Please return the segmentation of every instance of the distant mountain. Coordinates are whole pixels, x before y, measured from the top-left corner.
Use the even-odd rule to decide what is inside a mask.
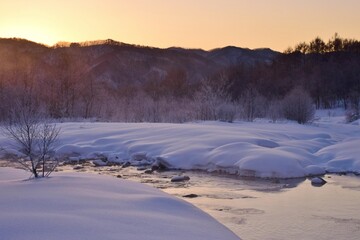
[[[280,53],[267,49],[250,50],[231,46],[207,51],[199,49],[170,48],[164,49],[127,44],[111,40],[107,40],[77,43],[60,43],[52,47],[47,46],[22,39],[13,39],[0,39],[0,77],[13,77],[16,72],[29,70],[33,74],[44,81],[50,78],[65,77],[78,77],[94,80],[98,83],[102,83],[111,88],[116,88],[125,85],[136,85],[151,81],[159,81],[177,74],[182,76],[189,83],[195,83],[216,73],[225,68],[240,64],[250,65],[259,62],[270,62]]]
[[[208,52],[207,57],[220,65],[227,66],[242,64],[253,64],[257,62],[264,62],[271,63],[276,55],[280,54],[270,49],[257,49],[253,50],[235,47],[233,46],[229,46],[223,48],[215,49]]]

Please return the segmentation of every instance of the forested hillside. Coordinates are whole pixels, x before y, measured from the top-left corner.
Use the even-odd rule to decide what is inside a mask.
[[[0,39],[0,120],[6,120],[14,108],[27,106],[52,118],[96,118],[104,120],[127,121],[180,122],[198,119],[205,120],[242,118],[250,121],[257,117],[267,116],[273,118],[281,117],[282,100],[296,88],[305,96],[309,95],[318,108],[323,107],[327,108],[341,106],[348,108],[359,108],[360,91],[360,46],[359,41],[340,38],[337,34],[326,43],[318,37],[309,43],[302,43],[281,53],[266,49],[253,50],[234,47],[228,47],[211,50],[173,48],[163,49],[125,44],[111,40],[80,43],[60,43],[51,47],[20,39]]]

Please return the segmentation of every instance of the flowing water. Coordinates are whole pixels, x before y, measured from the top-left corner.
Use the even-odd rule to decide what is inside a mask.
[[[79,171],[110,175],[144,183],[159,188],[168,193],[181,198],[193,204],[209,214],[226,226],[244,240],[259,239],[315,239],[319,240],[326,239],[360,239],[360,177],[331,175],[325,176],[327,183],[321,187],[314,187],[308,179],[299,179],[276,181],[253,179],[247,179],[225,176],[193,171],[183,172],[176,171],[156,172],[147,174],[132,167],[122,168],[117,166],[109,167],[94,167],[87,163],[76,170],[70,165],[61,166],[58,171]],[[171,183],[171,178],[179,174],[190,176],[190,181]],[[191,198],[183,196],[196,193],[197,197]]]
[[[257,239],[315,239],[319,240],[326,239],[359,239],[360,233],[360,177],[347,176],[329,175],[324,177],[328,183],[320,187],[314,187],[308,179],[297,179],[277,181],[238,178],[193,171],[183,172],[176,171],[156,172],[147,174],[132,167],[127,168],[115,167],[97,167],[85,166],[81,171],[117,176],[121,175],[121,178],[142,182],[161,189],[166,192],[181,198],[193,204],[209,214],[226,226],[244,240]],[[170,181],[172,177],[180,174],[190,176],[190,181],[174,183]],[[68,170],[73,171],[70,166],[62,166],[61,170]],[[197,194],[194,198],[182,197],[190,194]]]

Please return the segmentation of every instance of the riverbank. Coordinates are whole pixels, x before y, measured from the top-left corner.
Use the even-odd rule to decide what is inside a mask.
[[[327,122],[323,120],[309,125],[301,125],[289,122],[280,123],[258,122],[251,123],[245,122],[228,123],[218,122],[205,122],[180,124],[154,123],[84,123],[74,122],[57,124],[62,129],[55,155],[63,161],[79,162],[88,160],[92,160],[95,164],[104,165],[123,164],[135,166],[146,165],[160,166],[167,169],[200,170],[211,172],[223,172],[240,176],[267,178],[294,178],[331,173],[351,173],[360,174],[360,125],[346,124],[339,122]],[[6,137],[0,137],[1,152],[4,156],[8,153],[22,155]]]

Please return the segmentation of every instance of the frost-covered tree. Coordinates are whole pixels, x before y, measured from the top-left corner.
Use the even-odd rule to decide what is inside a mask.
[[[296,87],[298,88],[295,88],[287,94],[283,100],[283,114],[285,118],[296,121],[300,124],[303,124],[308,122],[313,119],[315,111],[315,110],[312,99],[308,93],[303,89],[300,87]]]
[[[357,91],[352,91],[349,95],[350,104],[350,108],[346,110],[346,121],[348,122],[352,122],[357,120],[360,119],[360,93],[356,92]]]
[[[266,116],[274,122],[275,122],[279,119],[283,118],[283,113],[282,108],[281,101],[277,100],[271,100],[267,107],[267,112]]]
[[[254,88],[252,87],[248,87],[243,93],[240,99],[241,109],[241,117],[247,121],[252,122],[255,118],[259,117],[263,117],[265,114],[265,105],[266,101],[264,97],[260,95],[258,91]]]
[[[201,86],[199,90],[195,95],[194,100],[195,109],[196,113],[196,119],[205,120],[219,120],[232,121],[235,115],[235,109],[234,105],[231,101],[228,93],[226,90],[226,79],[222,75],[215,83],[208,80],[202,81]]]

